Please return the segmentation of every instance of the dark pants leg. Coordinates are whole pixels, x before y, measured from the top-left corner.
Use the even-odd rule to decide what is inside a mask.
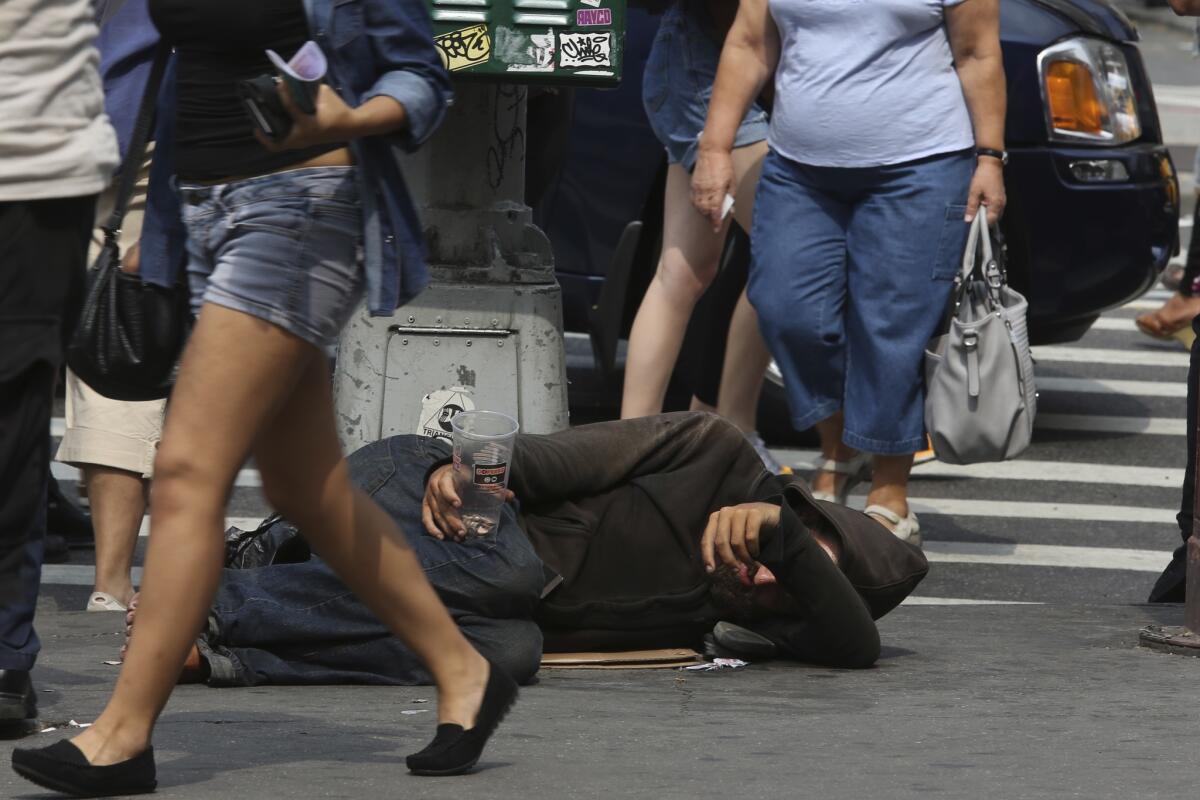
[[[1200,346],[1195,342],[1192,348],[1187,387],[1187,462],[1181,495],[1181,505],[1177,519],[1183,543],[1174,552],[1171,561],[1157,580],[1148,599],[1152,603],[1185,602],[1186,555],[1186,542],[1192,531],[1194,515],[1196,466],[1197,382],[1200,377]],[[1193,321],[1193,327],[1200,335],[1199,318]],[[1189,265],[1191,261],[1191,252],[1200,248],[1192,248],[1189,252]]]
[[[67,337],[73,329],[83,288],[86,251],[93,220],[95,197],[0,203],[0,494],[0,669],[30,670],[40,648],[33,622],[40,580],[45,528],[46,488],[50,457],[49,425],[54,385]]]
[[[209,659],[214,685],[363,683],[412,685],[433,682],[418,659],[375,618],[321,560],[315,558],[308,562],[241,570],[225,570],[203,646]],[[426,472],[449,451],[428,439],[402,435],[371,444],[349,457],[352,480],[371,495],[400,524],[433,586],[468,639],[485,655],[519,681],[527,681],[538,671],[543,637],[531,618],[543,584],[543,567],[509,507],[494,534],[460,544],[427,536],[419,519]]]

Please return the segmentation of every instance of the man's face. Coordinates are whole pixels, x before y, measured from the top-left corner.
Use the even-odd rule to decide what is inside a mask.
[[[738,580],[749,593],[755,608],[765,613],[787,613],[795,608],[795,602],[787,592],[779,585],[773,572],[763,564],[756,562],[751,566],[739,562],[736,568]]]
[[[731,621],[748,621],[775,614],[796,615],[800,612],[794,600],[778,583],[774,574],[764,565],[756,562],[752,564],[722,565],[710,575],[713,602],[721,613],[732,617]]]

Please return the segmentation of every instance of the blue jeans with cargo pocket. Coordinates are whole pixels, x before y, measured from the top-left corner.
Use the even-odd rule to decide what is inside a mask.
[[[199,645],[211,668],[210,685],[222,686],[345,684],[421,685],[434,683],[420,659],[399,639],[345,586],[326,563],[314,555],[308,562],[225,571]],[[459,543],[429,536],[421,521],[421,505],[428,470],[451,453],[448,447],[440,441],[406,434],[374,442],[347,457],[352,480],[398,523],[429,581],[470,643],[521,684],[530,681],[539,669],[543,639],[533,616],[544,582],[543,565],[519,524],[512,504],[503,507],[499,524],[491,534]]]
[[[894,455],[917,452],[925,447],[923,350],[940,323],[961,258],[969,226],[964,221],[966,198],[976,159],[969,150],[899,164],[857,168],[812,166],[792,161],[772,150],[766,159],[757,192],[752,233],[752,264],[748,285],[749,298],[759,315],[762,333],[782,373],[794,428],[803,430],[841,410],[845,415],[844,444],[869,453]]]

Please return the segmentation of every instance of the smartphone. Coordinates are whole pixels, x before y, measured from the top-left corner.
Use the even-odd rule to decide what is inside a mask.
[[[270,75],[263,75],[252,79],[239,81],[238,86],[239,96],[246,112],[254,126],[270,139],[277,141],[284,139],[291,132],[292,118],[283,105],[277,89],[277,78]]]

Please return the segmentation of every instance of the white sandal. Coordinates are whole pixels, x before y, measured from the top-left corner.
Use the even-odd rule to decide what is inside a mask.
[[[118,611],[123,612],[127,610],[126,606],[110,594],[96,591],[92,593],[89,598],[86,607],[86,611],[91,612],[113,612]]]
[[[813,491],[812,495],[814,499],[845,505],[851,489],[859,483],[870,474],[871,457],[865,453],[860,453],[849,461],[842,462],[831,459],[826,459],[816,465],[816,470],[836,474],[845,478],[834,493],[827,492]]]
[[[874,504],[866,507],[863,513],[877,518],[890,524],[890,529],[893,534],[903,541],[916,546],[921,546],[922,540],[919,522],[915,513],[910,510],[906,518],[902,518],[892,510],[882,505]]]

